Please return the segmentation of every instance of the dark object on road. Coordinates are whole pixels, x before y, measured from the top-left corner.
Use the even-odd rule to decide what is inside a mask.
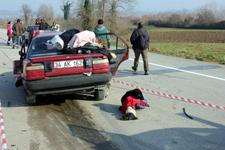
[[[123,103],[125,99],[129,96],[131,96],[137,99],[144,100],[144,97],[140,89],[137,88],[126,92],[124,96],[123,94],[123,97],[121,99],[121,103]]]
[[[183,108],[183,111],[184,115],[191,119],[193,119],[193,117],[187,114],[185,108]]]
[[[135,120],[139,119],[135,116],[133,115],[135,114],[129,113],[125,114],[121,117],[121,120],[125,120],[123,121],[128,120]]]

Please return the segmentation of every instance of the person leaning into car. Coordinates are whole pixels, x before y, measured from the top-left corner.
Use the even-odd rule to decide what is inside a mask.
[[[141,53],[143,59],[144,65],[145,76],[146,75],[150,74],[149,73],[148,55],[148,51],[150,39],[149,34],[144,28],[142,23],[140,22],[139,22],[137,27],[133,32],[130,38],[130,41],[132,45],[132,47],[134,51],[135,57],[134,62],[134,66],[133,64],[132,69],[136,72],[138,67],[139,57]]]
[[[94,29],[94,32],[96,35],[100,34],[109,33],[109,30],[104,26],[104,22],[101,18],[100,20],[99,18],[98,23]],[[98,42],[102,44],[106,49],[110,48],[110,41],[109,43],[110,38],[109,35],[103,35],[96,37],[98,38]]]

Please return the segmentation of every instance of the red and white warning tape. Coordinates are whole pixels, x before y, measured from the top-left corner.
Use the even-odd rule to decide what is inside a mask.
[[[145,88],[140,87],[136,85],[126,82],[118,80],[114,78],[112,80],[113,83],[118,84],[119,84],[128,88],[139,88],[142,92],[163,97],[174,100],[190,103],[199,105],[211,108],[217,108],[215,109],[225,110],[225,106],[221,106],[213,104],[210,103],[197,100],[195,100],[187,98],[181,97],[182,96],[177,96],[161,92]]]
[[[4,123],[2,110],[1,103],[0,101],[0,149],[3,150],[7,150],[7,143],[5,129]]]

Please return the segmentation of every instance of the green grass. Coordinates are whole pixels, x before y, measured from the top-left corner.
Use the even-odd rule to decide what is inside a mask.
[[[174,56],[181,57],[189,59],[195,59],[201,61],[213,62],[221,64],[225,64],[225,43],[170,43],[162,42],[160,43],[152,43],[151,46],[150,51],[153,52],[166,55],[170,55]]]

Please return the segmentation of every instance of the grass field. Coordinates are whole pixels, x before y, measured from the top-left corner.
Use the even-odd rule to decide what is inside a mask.
[[[196,43],[194,42],[203,43],[225,43],[225,31],[217,31],[219,30],[214,31],[196,30],[197,31],[189,30],[185,31],[172,31],[154,32],[150,31],[151,36],[151,40],[154,42],[187,42]]]
[[[186,58],[189,59],[195,59],[200,61],[215,62],[213,63],[225,64],[225,43],[185,43],[177,42],[179,43],[173,42],[164,42],[154,43],[154,41],[151,45],[150,51],[156,53],[167,55],[169,55]]]
[[[195,59],[201,61],[212,62],[221,64],[225,64],[225,30],[199,30],[187,29],[165,28],[157,28],[149,26],[145,28],[150,32],[151,40],[151,42],[150,51],[156,53],[186,58],[189,59]]]

